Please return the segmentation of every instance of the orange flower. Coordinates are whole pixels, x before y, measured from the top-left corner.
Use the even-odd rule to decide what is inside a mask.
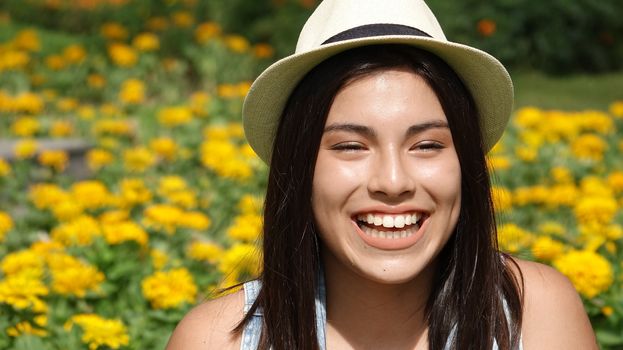
[[[488,37],[494,34],[496,30],[496,24],[497,23],[492,20],[488,19],[483,19],[477,22],[477,29],[480,34],[485,37]]]

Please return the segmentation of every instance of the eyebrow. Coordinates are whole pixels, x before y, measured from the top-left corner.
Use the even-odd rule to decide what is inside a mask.
[[[369,127],[363,125],[351,123],[334,123],[325,127],[324,132],[325,133],[342,131],[346,132],[350,132],[360,134],[364,136],[371,137],[376,137],[376,131]],[[406,132],[406,136],[409,137],[420,133],[430,129],[439,128],[449,128],[447,121],[437,120],[431,121],[413,125],[408,128]]]

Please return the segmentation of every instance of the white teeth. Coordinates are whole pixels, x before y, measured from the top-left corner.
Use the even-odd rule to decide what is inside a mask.
[[[404,230],[396,231],[381,231],[364,225],[360,228],[366,235],[371,236],[375,238],[392,239],[399,239],[409,237],[419,230],[419,225],[414,225]]]
[[[390,216],[386,215],[383,218],[382,225],[383,223],[383,227],[390,228],[394,227],[394,218]]]
[[[386,238],[386,235],[384,231],[379,231],[379,237],[382,238]]]
[[[367,214],[366,218],[366,222],[369,224],[375,223],[374,222],[374,215],[372,214]]]
[[[383,223],[383,218],[379,216],[374,216],[374,219],[373,224],[376,226],[381,226]]]
[[[405,225],[411,225],[412,223],[412,215],[406,215],[405,218]]]
[[[405,221],[406,221],[404,216],[396,216],[394,220],[394,226],[397,228],[403,228],[405,225]]]

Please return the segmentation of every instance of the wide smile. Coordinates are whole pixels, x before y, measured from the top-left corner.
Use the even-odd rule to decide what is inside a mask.
[[[409,212],[400,214],[372,213],[361,213],[354,216],[353,219],[357,232],[364,242],[376,248],[387,250],[393,250],[404,249],[409,247],[416,243],[423,234],[425,225],[429,216],[428,213],[420,212]]]

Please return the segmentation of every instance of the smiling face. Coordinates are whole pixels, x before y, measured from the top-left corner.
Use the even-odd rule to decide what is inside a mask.
[[[409,71],[393,69],[380,71],[355,80],[338,92],[329,111],[317,158],[313,179],[312,198],[313,213],[324,247],[324,264],[327,271],[345,268],[365,278],[382,283],[403,283],[413,279],[432,263],[449,238],[458,220],[461,200],[461,170],[446,117],[436,95],[421,77]]]

